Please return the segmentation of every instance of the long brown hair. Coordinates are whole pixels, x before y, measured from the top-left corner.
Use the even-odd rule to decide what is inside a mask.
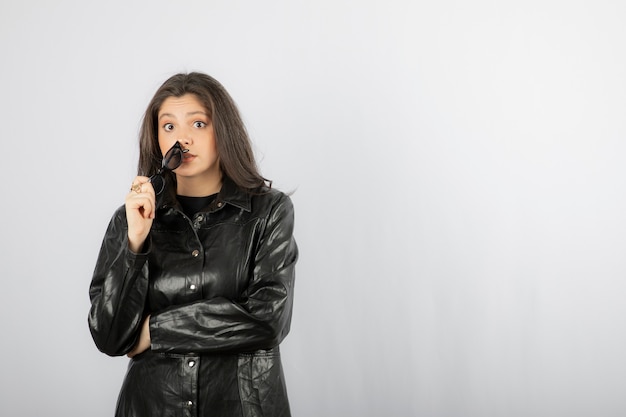
[[[236,105],[226,90],[217,80],[206,74],[195,72],[186,74],[182,73],[172,76],[161,85],[150,102],[144,115],[140,132],[140,153],[138,167],[138,174],[147,176],[156,172],[161,166],[162,155],[158,144],[157,129],[158,113],[164,101],[170,97],[180,97],[186,94],[194,94],[205,107],[212,122],[221,171],[240,187],[246,190],[250,191],[266,184],[271,185],[269,181],[260,175],[254,156],[248,134]],[[168,182],[175,183],[175,177],[168,172]]]

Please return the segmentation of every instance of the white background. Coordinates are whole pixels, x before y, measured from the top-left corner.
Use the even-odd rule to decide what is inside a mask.
[[[175,72],[199,70],[218,78],[237,101],[251,134],[263,172],[280,189],[293,192],[297,218],[296,236],[301,250],[292,332],[281,347],[293,413],[297,417],[392,416],[490,417],[626,416],[626,300],[626,193],[626,3],[613,0],[449,1],[240,1],[38,1],[2,0],[0,7],[0,121],[3,155],[1,167],[0,413],[4,416],[111,416],[128,359],[102,355],[92,343],[87,327],[88,287],[100,243],[111,214],[122,203],[136,170],[139,120],[157,86]]]

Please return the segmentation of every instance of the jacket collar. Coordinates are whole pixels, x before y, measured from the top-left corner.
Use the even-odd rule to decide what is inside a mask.
[[[223,174],[222,181],[222,186],[216,198],[210,207],[210,212],[221,208],[225,204],[229,204],[249,212],[251,209],[251,194],[238,186],[227,176]],[[172,206],[180,208],[179,204],[176,198],[175,190],[170,189],[170,191],[164,198],[163,204],[160,206],[167,207],[172,207]]]
[[[222,203],[230,204],[244,210],[249,211],[251,210],[251,195],[247,192],[235,184],[230,178],[223,174],[222,186],[215,201],[218,206]]]

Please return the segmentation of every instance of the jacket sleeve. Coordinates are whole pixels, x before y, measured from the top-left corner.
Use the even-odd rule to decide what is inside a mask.
[[[271,348],[278,345],[289,332],[292,311],[295,265],[298,255],[298,250],[293,236],[294,220],[293,207],[290,198],[281,193],[275,201],[265,221],[265,226],[254,256],[253,274],[247,288],[239,301],[217,298],[202,300],[173,308],[151,316],[150,323],[151,349],[155,351],[174,353],[194,353],[198,354],[231,351],[243,352]]]
[[[91,305],[88,318],[89,327],[94,341],[99,350],[111,356],[119,356],[128,353],[135,345],[144,314],[144,308],[148,285],[147,253],[136,254],[128,249],[127,226],[124,207],[120,207],[116,212],[110,222],[103,240],[89,290]]]

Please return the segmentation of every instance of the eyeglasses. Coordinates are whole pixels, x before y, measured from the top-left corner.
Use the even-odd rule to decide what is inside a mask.
[[[156,195],[160,195],[163,191],[165,187],[165,181],[163,175],[162,175],[165,170],[173,171],[181,165],[183,160],[183,154],[188,152],[188,149],[183,149],[179,141],[177,141],[165,154],[163,158],[161,168],[153,175],[148,179],[153,186]]]

